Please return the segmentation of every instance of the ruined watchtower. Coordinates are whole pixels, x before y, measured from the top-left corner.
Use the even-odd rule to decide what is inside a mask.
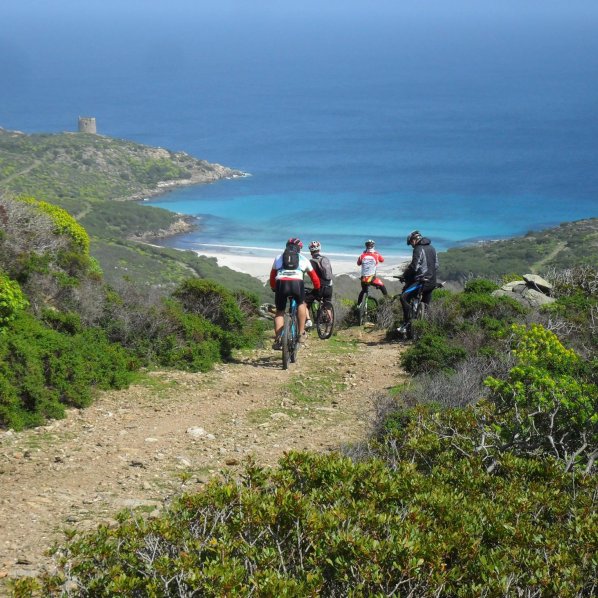
[[[97,134],[96,125],[96,121],[95,117],[78,117],[78,131],[84,133]]]

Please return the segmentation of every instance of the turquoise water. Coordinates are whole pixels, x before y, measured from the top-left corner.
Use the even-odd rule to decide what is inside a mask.
[[[0,126],[31,132],[74,130],[78,115],[96,116],[99,133],[164,147],[243,170],[253,176],[200,187],[180,189],[147,204],[201,217],[200,231],[168,241],[178,247],[279,248],[289,236],[321,240],[327,252],[356,255],[366,238],[374,238],[384,255],[406,255],[405,236],[416,227],[441,249],[482,239],[502,238],[598,214],[598,6],[590,2],[544,3],[533,10],[525,3],[466,2],[430,4],[425,10],[420,3],[345,4],[331,3],[325,12],[309,1],[299,12],[289,3],[258,3],[249,11],[225,1],[221,9],[210,3],[158,2],[140,11],[127,2],[60,12],[40,6],[29,12],[26,1],[8,7],[0,24],[0,66],[3,83],[0,98]]]

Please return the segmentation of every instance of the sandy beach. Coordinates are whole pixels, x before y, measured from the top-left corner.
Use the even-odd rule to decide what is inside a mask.
[[[243,273],[249,274],[265,282],[268,280],[271,267],[276,255],[273,251],[271,256],[227,253],[207,252],[203,250],[196,252],[200,255],[216,258],[219,266],[224,266]],[[359,253],[355,254],[354,258],[342,255],[327,254],[331,262],[333,270],[335,276],[344,274],[359,277],[360,269],[356,264]],[[378,274],[383,278],[400,274],[408,262],[401,258],[389,259],[378,266]]]

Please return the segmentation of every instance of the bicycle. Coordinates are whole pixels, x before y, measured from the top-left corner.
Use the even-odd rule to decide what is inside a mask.
[[[334,308],[331,302],[326,302],[318,297],[314,297],[309,307],[311,319],[315,324],[318,335],[320,339],[325,340],[331,337],[333,331],[335,320]]]
[[[297,311],[297,301],[291,296],[288,310],[284,315],[284,319],[283,328],[281,332],[280,340],[282,347],[282,357],[283,369],[288,369],[289,363],[295,363],[297,358],[299,334],[299,329]]]
[[[409,340],[417,340],[418,336],[418,327],[413,328],[412,323],[414,320],[421,321],[425,319],[428,306],[423,301],[424,282],[412,282],[403,292],[398,294],[393,297],[393,301],[401,297],[402,294],[410,294],[408,301],[410,308],[410,319],[405,325],[405,330],[403,333],[399,328],[399,334]],[[443,288],[444,282],[436,283],[436,288]],[[392,277],[403,281],[403,276],[394,276]]]
[[[378,301],[376,298],[369,296],[369,290],[371,285],[367,285],[361,302],[358,306],[359,326],[364,325],[369,322],[374,323],[375,321],[375,317],[378,307]]]

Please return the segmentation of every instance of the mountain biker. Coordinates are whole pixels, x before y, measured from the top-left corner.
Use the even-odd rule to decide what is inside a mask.
[[[332,269],[329,258],[321,254],[321,243],[318,241],[312,241],[309,245],[311,256],[310,261],[320,280],[321,286],[319,292],[315,289],[306,292],[305,301],[308,310],[315,299],[321,298],[325,308],[331,305],[333,280]],[[306,328],[310,328],[312,324],[309,318],[309,310],[306,324]]]
[[[281,349],[280,337],[284,323],[284,315],[288,297],[294,297],[298,305],[297,313],[298,317],[299,342],[304,343],[306,338],[305,325],[307,317],[307,310],[305,304],[305,291],[303,277],[305,272],[309,275],[315,290],[320,290],[320,280],[310,261],[300,253],[303,244],[299,238],[291,237],[287,242],[284,252],[274,260],[270,274],[270,286],[275,293],[276,314],[274,320],[275,338],[272,348],[277,350]]]
[[[371,285],[379,289],[385,297],[388,293],[382,280],[376,276],[377,264],[384,262],[384,257],[375,250],[375,241],[370,239],[365,242],[365,251],[359,257],[356,264],[361,267],[360,279],[361,281],[361,291],[358,298],[357,304],[360,305],[362,301],[368,286]]]
[[[436,251],[431,244],[431,240],[423,236],[418,230],[414,230],[407,236],[406,243],[413,248],[412,260],[399,279],[405,283],[400,298],[403,311],[403,324],[397,331],[403,335],[407,330],[411,316],[410,301],[416,292],[416,287],[406,292],[414,282],[423,283],[422,296],[422,302],[429,306],[431,300],[432,292],[436,287],[436,280],[437,270],[439,266]]]

